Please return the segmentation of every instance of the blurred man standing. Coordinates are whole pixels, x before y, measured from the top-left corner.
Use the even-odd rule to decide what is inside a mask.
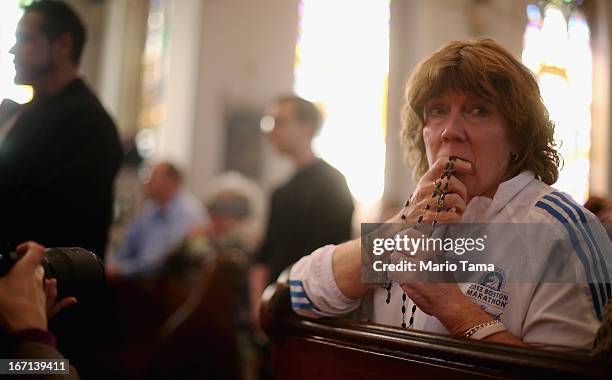
[[[112,216],[113,181],[120,163],[122,152],[115,125],[96,97],[78,76],[78,67],[85,42],[85,31],[82,23],[71,8],[59,1],[40,1],[27,6],[17,28],[15,44],[10,51],[14,58],[16,72],[15,83],[31,85],[35,91],[32,102],[17,108],[9,107],[12,115],[0,118],[5,121],[0,127],[0,206],[4,221],[0,239],[1,249],[12,249],[20,241],[35,240],[47,246],[82,246],[101,256],[104,252]]]
[[[61,1],[39,1],[27,6],[16,30],[16,42],[10,51],[14,56],[16,74],[15,83],[32,85],[35,95],[31,102],[19,107],[2,107],[11,112],[0,126],[0,209],[2,213],[2,227],[0,231],[0,248],[6,250],[23,241],[34,240],[49,247],[58,246],[81,246],[103,257],[112,216],[113,182],[121,161],[122,151],[115,125],[96,97],[78,76],[78,67],[86,38],[84,26],[75,12]],[[89,294],[52,322],[51,329],[60,341],[61,350],[78,366],[84,378],[111,378],[97,354],[105,346],[113,346],[112,338],[116,329],[106,294],[103,289],[87,289]]]
[[[251,271],[251,293],[253,318],[257,321],[260,297],[264,288],[269,282],[274,281],[287,266],[321,246],[350,240],[352,219],[354,205],[344,177],[341,173],[324,161],[316,157],[312,149],[312,141],[322,122],[320,113],[313,103],[296,96],[284,96],[277,99],[271,110],[274,125],[268,136],[270,140],[277,150],[291,159],[297,170],[293,177],[285,184],[275,190],[271,199],[269,219],[265,240],[255,258],[255,264]]]
[[[172,164],[168,162],[161,162],[154,167],[148,180],[145,185],[145,189],[150,201],[145,205],[143,213],[130,226],[124,243],[116,253],[109,257],[107,271],[110,275],[127,276],[154,275],[160,272],[172,249],[179,245],[193,228],[205,223],[208,219],[200,202],[192,195],[182,188],[182,176],[179,170]]]

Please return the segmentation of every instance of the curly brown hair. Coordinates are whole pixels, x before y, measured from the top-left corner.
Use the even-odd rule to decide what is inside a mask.
[[[426,102],[436,96],[454,91],[468,93],[493,102],[499,109],[506,122],[507,134],[511,144],[518,149],[518,159],[510,160],[509,173],[510,178],[525,170],[530,170],[542,181],[551,186],[558,178],[558,170],[561,160],[554,141],[554,125],[542,100],[537,82],[533,74],[504,48],[491,39],[475,39],[477,40],[453,41],[448,43],[416,67],[407,83],[405,95],[406,100],[402,110],[402,121],[401,138],[405,146],[407,163],[412,166],[415,179],[419,178],[428,170],[428,165],[422,131],[425,123],[425,114],[424,109]]]

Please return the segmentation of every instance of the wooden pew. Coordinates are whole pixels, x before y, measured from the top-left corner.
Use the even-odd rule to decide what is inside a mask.
[[[441,335],[343,319],[310,319],[296,315],[290,308],[289,288],[286,284],[278,282],[269,286],[263,294],[261,313],[261,324],[273,343],[273,371],[275,379],[313,379],[317,380],[368,379],[394,380],[399,379],[431,379],[450,378],[454,379],[527,378],[603,378],[612,379],[612,359],[609,355],[604,357],[581,353],[563,353],[534,349],[521,348],[485,342],[472,341]]]
[[[121,322],[122,344],[115,356],[116,367],[125,379],[240,379],[244,364],[240,362],[237,339],[236,308],[244,302],[241,298],[247,277],[246,260],[241,252],[228,250],[219,253],[218,259],[204,268],[199,268],[189,275],[184,273],[160,277],[132,280],[115,279],[111,282]]]

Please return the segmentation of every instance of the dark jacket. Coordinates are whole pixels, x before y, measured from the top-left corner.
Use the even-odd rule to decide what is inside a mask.
[[[255,264],[265,264],[270,271],[270,281],[274,281],[285,268],[316,249],[328,244],[338,244],[351,239],[351,226],[354,207],[352,197],[343,175],[323,160],[316,160],[313,164],[301,169],[285,184],[275,190],[272,197],[266,237],[254,260]]]
[[[38,96],[31,102],[23,106],[17,120],[0,147],[0,211],[2,218],[0,233],[0,249],[5,249],[27,240],[34,240],[46,246],[80,246],[88,249],[103,257],[112,216],[113,181],[119,167],[122,153],[117,131],[114,123],[95,96],[80,79],[75,79],[59,93],[51,97]]]

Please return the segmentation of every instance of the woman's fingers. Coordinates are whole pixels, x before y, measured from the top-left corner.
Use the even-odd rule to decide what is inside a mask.
[[[467,199],[467,188],[457,177],[453,176],[443,179],[438,178],[432,182],[420,183],[413,197],[414,200],[427,200],[427,201],[435,199],[439,196],[441,192],[458,194],[465,202]]]
[[[465,201],[459,194],[453,193],[446,193],[446,194],[434,197],[429,200],[423,201],[420,202],[418,211],[409,216],[416,214],[416,223],[423,223],[432,222],[435,220],[439,223],[459,223],[461,220],[461,216],[465,211],[467,206]]]
[[[470,162],[461,160],[462,159],[456,159],[451,162],[449,157],[445,156],[446,157],[439,157],[431,166],[427,172],[424,176],[425,180],[432,181],[440,177],[445,170],[450,170],[454,172],[461,173],[469,173],[472,169],[472,165]]]
[[[424,214],[421,223],[432,223],[435,219],[436,223],[442,224],[457,223],[461,223],[461,215],[456,212],[451,210],[447,211],[441,211],[437,212],[435,211],[429,211]]]
[[[467,188],[453,173],[466,173],[472,170],[471,162],[445,157],[439,157],[417,184],[417,188],[413,194],[409,207],[403,211],[402,220],[407,223],[419,223],[436,220],[437,222],[448,223],[460,222],[460,217],[466,209],[467,201]],[[436,217],[435,213],[440,214]]]
[[[451,176],[450,179],[441,180],[440,189],[447,193],[454,193],[459,195],[463,199],[465,204],[467,201],[467,189],[465,185],[455,176]],[[433,184],[434,188],[437,185]],[[446,188],[446,190],[442,189]],[[448,185],[445,184],[448,183]]]
[[[438,201],[436,204],[437,207],[440,207],[441,211],[453,211],[461,215],[463,214],[467,207],[465,200],[458,194],[454,193],[448,193],[444,195],[442,202]]]

